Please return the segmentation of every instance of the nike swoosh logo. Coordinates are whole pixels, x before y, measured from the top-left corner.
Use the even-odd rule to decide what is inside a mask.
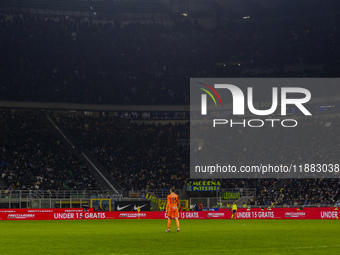
[[[120,207],[118,204],[117,208],[117,211],[122,210],[125,208],[129,207],[131,204],[128,205]]]
[[[138,208],[138,207],[138,206],[134,205],[134,210],[136,211]],[[147,204],[141,206],[139,206],[139,208],[141,208],[147,206]]]

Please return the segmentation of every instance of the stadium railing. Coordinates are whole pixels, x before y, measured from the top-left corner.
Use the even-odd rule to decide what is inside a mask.
[[[125,197],[134,198],[141,198],[145,197],[145,194],[151,194],[158,198],[162,199],[166,199],[169,194],[170,194],[170,190],[168,189],[148,189],[146,190],[130,190],[122,191],[122,195]],[[181,197],[181,191],[182,190],[178,189],[174,192],[180,197]]]
[[[151,189],[149,190],[139,190],[121,191],[117,194],[112,190],[0,190],[0,208],[65,208],[69,207],[73,208],[85,206],[89,206],[91,199],[111,199],[112,201],[133,200],[150,200],[151,198],[160,199],[166,199],[170,189]],[[176,190],[177,194],[181,197],[180,190]],[[158,202],[157,207],[158,209]]]
[[[38,199],[49,198],[68,199],[72,198],[73,199],[78,199],[101,198],[106,198],[117,199],[122,197],[121,193],[118,194],[111,190],[0,190],[0,199],[8,199],[13,198],[11,199],[23,198]]]
[[[91,199],[109,199],[113,201],[120,201],[123,199],[123,195],[119,192],[118,194],[111,190],[0,190],[0,208],[10,208],[8,209],[17,208],[81,208],[85,206],[88,207],[90,204]]]

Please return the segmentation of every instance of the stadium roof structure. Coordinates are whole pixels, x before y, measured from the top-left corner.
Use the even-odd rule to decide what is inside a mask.
[[[6,7],[27,8],[38,9],[61,10],[89,12],[109,12],[113,13],[120,12],[159,12],[163,10],[162,6],[158,0],[1,0],[2,6]]]
[[[340,1],[330,0],[236,0],[143,0],[0,0],[0,9],[14,9],[25,12],[30,9],[36,9],[48,11],[79,12],[83,14],[89,13],[91,15],[96,14],[108,16],[125,13],[167,13],[189,15],[195,18],[216,17],[230,19],[239,19],[243,17],[250,18],[275,18],[291,16],[295,16],[317,15],[327,13],[333,13],[340,8]]]
[[[340,2],[332,0],[293,0],[295,1],[287,0],[236,0],[238,1],[230,0],[211,0],[210,2],[214,3],[220,6],[220,10],[221,9],[228,13],[236,15],[262,17],[294,16],[299,15],[310,15],[330,12],[334,12],[334,10],[338,10],[340,6]]]

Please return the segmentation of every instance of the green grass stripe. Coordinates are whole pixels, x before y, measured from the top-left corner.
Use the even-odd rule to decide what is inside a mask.
[[[0,221],[0,255],[45,254],[92,254],[169,254],[266,254],[338,254],[340,247],[339,235],[340,231],[340,221],[336,220],[180,220],[181,232],[176,232],[176,223],[172,220],[171,232],[166,234],[167,220],[138,220],[118,220],[30,221]]]

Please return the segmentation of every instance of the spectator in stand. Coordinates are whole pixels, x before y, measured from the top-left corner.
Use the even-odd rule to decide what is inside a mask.
[[[203,211],[203,204],[204,203],[200,202],[199,207],[199,211]]]

